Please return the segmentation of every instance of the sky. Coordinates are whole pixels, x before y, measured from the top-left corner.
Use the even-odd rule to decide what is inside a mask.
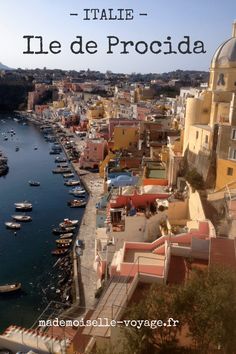
[[[236,18],[236,0],[217,1],[213,0],[118,0],[42,0],[38,1],[32,0],[0,0],[0,62],[13,68],[43,68],[73,70],[98,70],[103,72],[110,70],[114,72],[159,73],[180,69],[185,70],[209,70],[211,59],[218,46],[231,36],[233,22]],[[114,9],[114,14],[118,14],[116,9],[132,9],[134,18],[126,21],[114,20],[84,20],[84,9],[93,9],[98,8],[101,14],[102,9]],[[58,41],[61,46],[59,54],[23,54],[27,49],[27,41],[23,36],[43,36],[43,51],[49,51],[50,42]],[[185,35],[190,37],[190,50],[192,51],[195,41],[199,40],[203,42],[206,53],[196,54],[182,54],[178,52],[178,43],[183,40]],[[161,48],[162,52],[158,54],[150,53],[150,44],[154,41],[164,42],[170,35],[173,49],[179,53],[164,55],[165,46],[160,47],[154,46],[155,50]],[[122,41],[131,41],[135,44],[141,40],[148,44],[148,51],[144,55],[136,52],[134,46],[129,46],[129,54],[120,54],[123,49]],[[76,36],[82,36],[83,54],[74,54],[71,50],[71,43],[76,40]],[[107,54],[108,48],[108,36],[116,36],[120,42],[113,47],[113,54]],[[93,54],[86,53],[85,46],[88,41],[94,41],[97,45],[97,53]],[[32,38],[30,50],[34,52],[39,50],[39,42],[38,38]],[[138,48],[143,51],[144,44],[140,44]],[[79,16],[70,16],[70,13],[77,13]],[[146,13],[148,16],[140,16],[139,13]],[[78,45],[74,45],[74,49],[78,49]]]

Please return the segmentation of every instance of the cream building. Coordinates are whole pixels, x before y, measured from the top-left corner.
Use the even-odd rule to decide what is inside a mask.
[[[187,157],[189,165],[197,168],[198,172],[201,173],[207,185],[212,187],[214,180],[216,189],[222,188],[227,184],[232,185],[236,179],[236,81],[236,21],[233,25],[233,30],[232,37],[223,43],[217,50],[213,57],[211,64],[209,85],[208,89],[203,91],[199,97],[189,98],[187,101],[185,121],[184,140],[184,145],[183,150]]]

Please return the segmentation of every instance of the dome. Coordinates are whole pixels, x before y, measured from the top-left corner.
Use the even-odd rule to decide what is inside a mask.
[[[216,67],[223,68],[236,68],[236,37],[233,37],[228,40],[221,45],[217,50],[213,57],[211,66],[214,68]]]
[[[223,43],[216,51],[213,57],[211,64],[211,68],[236,68],[236,21],[234,21],[232,28],[232,37]]]

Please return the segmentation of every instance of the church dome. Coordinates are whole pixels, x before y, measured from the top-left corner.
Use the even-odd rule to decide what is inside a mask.
[[[236,21],[233,25],[233,37],[223,43],[216,51],[213,57],[211,65],[212,68],[236,68]]]

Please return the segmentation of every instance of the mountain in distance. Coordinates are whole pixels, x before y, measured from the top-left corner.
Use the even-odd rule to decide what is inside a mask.
[[[13,70],[13,69],[5,65],[0,62],[0,70]]]

